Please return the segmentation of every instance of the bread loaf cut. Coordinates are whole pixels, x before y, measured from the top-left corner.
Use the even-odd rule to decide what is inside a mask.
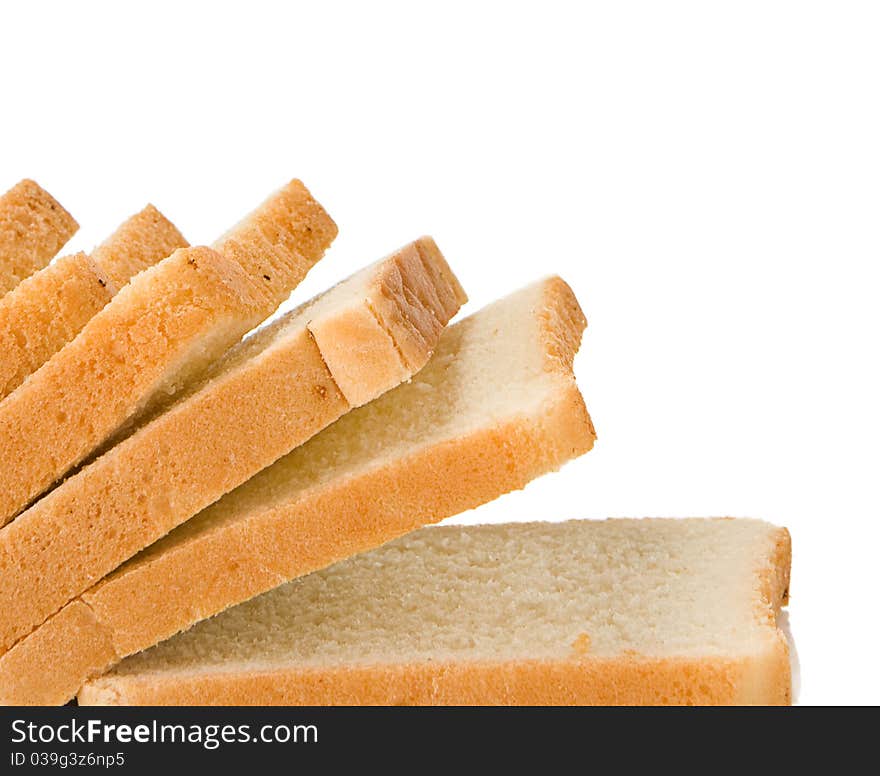
[[[173,224],[151,205],[124,222],[107,240],[90,254],[79,253],[61,257],[45,268],[36,272],[0,299],[0,400],[6,396],[72,339],[95,314],[104,307],[117,292],[134,275],[168,256],[178,248],[187,247],[186,241]]]
[[[33,181],[24,179],[0,197],[0,296],[13,289],[23,280],[46,266],[78,229],[78,225],[72,217],[52,196]]]
[[[316,705],[333,704],[548,705],[789,704],[791,697],[787,643],[775,623],[779,609],[787,600],[790,553],[788,532],[758,521],[682,519],[587,521],[428,528],[290,583],[224,613],[148,651],[129,658],[105,676],[89,682],[79,695],[80,704],[223,704]]]
[[[426,237],[380,261],[246,340],[213,367],[205,379],[156,417],[74,475],[0,531],[0,645],[4,649],[130,557],[308,439],[357,404],[389,390],[421,368],[432,353],[442,329],[463,302],[463,292],[433,242]],[[345,380],[337,381],[336,374],[360,379],[357,391],[350,391]],[[338,348],[326,353],[317,334],[330,337]],[[181,606],[192,605],[184,594]]]
[[[321,254],[318,245],[328,246],[336,230],[333,223],[297,180],[241,225],[234,252],[226,255],[205,247],[181,249],[138,275],[86,324],[73,341],[59,351],[0,404],[0,525],[7,522],[113,435],[199,377],[208,365],[277,308]],[[308,227],[310,237],[298,252],[296,235]],[[297,221],[303,217],[311,222],[305,226]],[[266,210],[273,217],[266,223]]]
[[[432,360],[410,381],[352,412],[113,572],[0,657],[0,699],[5,703],[63,703],[85,682],[120,660],[229,607],[285,582],[526,485],[530,481],[591,448],[595,434],[572,374],[572,360],[586,322],[567,284],[554,278],[536,284],[486,308],[445,330]]]

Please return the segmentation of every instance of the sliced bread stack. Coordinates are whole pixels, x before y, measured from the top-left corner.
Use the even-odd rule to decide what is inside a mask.
[[[7,688],[50,671],[60,683],[64,666],[72,667],[57,700],[76,691],[86,677],[203,619],[285,582],[511,491],[589,449],[595,436],[570,368],[585,323],[572,293],[563,282],[555,278],[526,289],[454,325],[441,336],[433,358],[411,381],[347,415],[104,578],[0,658],[0,685]],[[5,606],[21,612],[36,573],[24,583],[20,576],[2,597]],[[47,685],[44,677],[37,688],[23,689],[17,697],[29,697]],[[117,452],[148,430],[148,426],[117,447]],[[319,300],[320,306],[330,302],[332,292]]]
[[[558,277],[539,281],[447,327],[467,297],[434,241],[423,236],[263,326],[334,240],[336,225],[300,182],[293,181],[209,247],[192,247],[152,208],[132,218],[101,248],[34,267],[0,303],[0,339],[5,331],[15,357],[0,406],[0,548],[0,702],[10,704],[103,703],[538,703],[787,702],[786,646],[773,622],[788,585],[787,533],[752,521],[629,521],[465,528],[422,528],[498,497],[590,450],[596,435],[574,378],[573,363],[586,322],[572,290]]]
[[[173,224],[150,204],[123,223],[108,239],[89,254],[81,252],[63,257],[25,279],[14,289],[0,299],[0,399],[4,398],[78,334],[89,320],[136,274],[168,256],[177,249],[187,247],[187,242]]]

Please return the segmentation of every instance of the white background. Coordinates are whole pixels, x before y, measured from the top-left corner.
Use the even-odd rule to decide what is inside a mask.
[[[337,244],[295,295],[304,299],[358,266],[425,232],[434,234],[477,306],[547,273],[559,273],[574,286],[591,323],[576,367],[600,437],[593,452],[559,472],[460,519],[479,520],[622,516],[738,515],[760,517],[790,527],[794,544],[791,621],[802,666],[801,703],[880,703],[877,663],[878,501],[878,214],[880,210],[880,11],[876,4],[849,2],[447,3],[416,3],[15,3],[0,10],[0,188],[29,175],[51,190],[83,224],[71,247],[89,248],[149,199],[174,220],[192,242],[209,242],[289,177],[300,176],[341,225]]]

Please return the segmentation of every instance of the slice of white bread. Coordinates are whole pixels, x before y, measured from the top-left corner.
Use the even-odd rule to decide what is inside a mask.
[[[188,245],[176,227],[151,204],[123,223],[109,238],[89,255],[81,252],[59,258],[47,267],[36,272],[0,299],[0,400],[8,395],[53,355],[74,338],[85,325],[134,275]]]
[[[464,300],[463,292],[431,238],[422,238],[373,265],[252,336],[213,367],[203,383],[53,490],[0,532],[0,647],[4,650],[113,569],[317,433],[360,402],[370,400],[407,379],[428,361],[442,329]],[[320,342],[327,336],[335,347],[327,352]],[[354,374],[360,380],[354,391],[347,388]]]
[[[59,704],[72,697],[87,678],[203,619],[287,581],[378,545],[418,527],[490,501],[590,449],[595,435],[570,367],[586,322],[567,284],[554,278],[534,285],[488,307],[444,331],[433,359],[409,382],[343,417],[329,428],[116,570],[0,657],[0,702],[11,704]]]
[[[23,280],[46,266],[78,229],[78,223],[52,196],[33,181],[24,179],[0,197],[0,296],[11,290]]]
[[[789,533],[761,521],[722,519],[586,521],[429,528],[286,585],[232,609],[148,651],[127,659],[106,676],[90,681],[79,694],[80,704],[230,704],[234,705],[417,704],[459,705],[504,704],[553,705],[788,704],[791,698],[787,642],[775,623],[779,609],[787,600],[790,560]]]
[[[228,256],[206,247],[182,249],[136,276],[86,324],[77,336],[0,403],[0,525],[7,522],[113,435],[199,377],[213,360],[239,341],[245,333],[273,313],[329,245],[337,230],[331,219],[296,180],[237,227],[238,241],[232,242]],[[311,229],[301,246],[296,234]]]

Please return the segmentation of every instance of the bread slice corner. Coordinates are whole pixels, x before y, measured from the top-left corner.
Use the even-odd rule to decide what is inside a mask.
[[[51,195],[32,180],[24,179],[0,197],[0,295],[11,290],[27,277],[46,266],[78,229],[78,223]]]
[[[294,179],[271,195],[251,213],[212,244],[213,249],[232,258],[252,276],[261,279],[264,285],[274,293],[279,303],[287,298],[290,292],[289,278],[291,274],[300,278],[321,258],[338,233],[338,228],[332,218],[313,197],[301,180]]]
[[[464,291],[431,237],[422,237],[361,272],[344,297],[324,295],[307,312],[309,329],[335,382],[352,407],[358,407],[377,397],[391,381],[395,384],[407,379],[423,367],[432,353],[443,328],[467,300]],[[333,304],[334,315],[325,315],[327,304]],[[358,348],[360,358],[351,359],[352,348]]]
[[[174,224],[169,220],[151,203],[121,224],[107,239],[93,250],[90,255],[95,265],[96,272],[104,282],[112,296],[128,283],[134,276],[169,256],[177,249],[189,247],[189,244]]]

